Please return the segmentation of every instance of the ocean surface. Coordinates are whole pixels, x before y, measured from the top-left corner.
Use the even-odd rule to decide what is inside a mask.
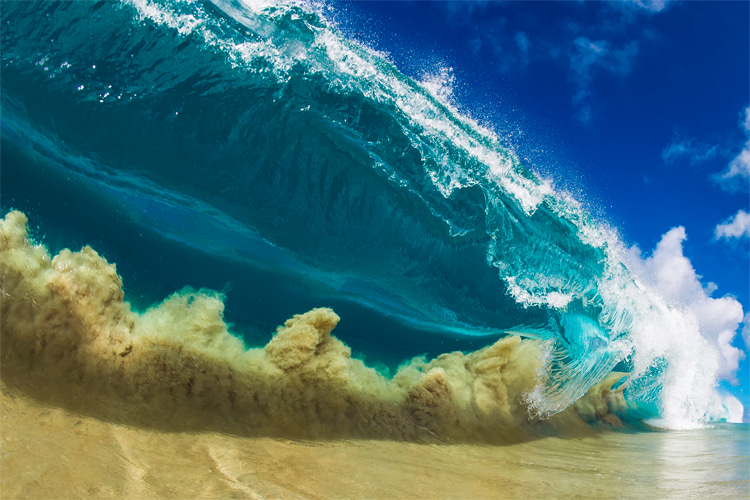
[[[718,354],[702,336],[694,315],[671,306],[632,276],[623,262],[625,249],[616,232],[587,213],[580,203],[528,169],[501,136],[456,111],[435,86],[409,79],[384,56],[342,35],[317,4],[238,0],[194,2],[131,0],[120,2],[4,2],[0,14],[2,53],[2,203],[0,230],[3,383],[46,404],[133,428],[301,439],[380,439],[421,443],[536,444],[530,454],[556,453],[537,474],[575,474],[566,457],[599,454],[606,474],[621,470],[636,485],[625,496],[696,497],[747,494],[750,487],[750,427],[740,422],[743,410],[717,392]]]

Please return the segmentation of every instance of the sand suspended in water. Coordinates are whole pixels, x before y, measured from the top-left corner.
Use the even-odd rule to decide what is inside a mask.
[[[319,308],[287,320],[263,349],[247,349],[239,338],[231,334],[223,318],[223,298],[217,292],[182,290],[141,314],[130,309],[115,268],[88,246],[76,253],[65,249],[53,258],[44,246],[29,242],[24,214],[14,211],[0,223],[0,285],[2,289],[2,376],[5,384],[45,402],[97,418],[124,424],[173,431],[210,431],[241,435],[314,439],[325,438],[368,438],[421,441],[508,443],[541,436],[588,432],[595,421],[619,426],[617,412],[625,408],[621,388],[610,390],[623,374],[612,374],[572,407],[544,421],[532,416],[523,399],[538,384],[540,342],[514,336],[503,338],[490,346],[471,353],[449,352],[429,361],[414,358],[389,379],[351,356],[350,348],[330,334],[340,319],[331,309]]]

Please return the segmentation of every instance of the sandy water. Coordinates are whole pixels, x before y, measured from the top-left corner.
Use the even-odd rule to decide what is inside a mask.
[[[217,433],[172,433],[113,424],[41,403],[3,385],[0,472],[0,493],[3,498],[439,498],[744,498],[750,493],[750,436],[747,425],[724,425],[710,429],[679,432],[607,433],[580,439],[547,438],[506,446],[423,444],[370,440],[310,441],[239,437]]]

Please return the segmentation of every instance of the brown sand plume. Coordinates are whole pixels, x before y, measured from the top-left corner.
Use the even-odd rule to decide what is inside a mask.
[[[502,442],[517,441],[556,431],[585,431],[595,419],[617,424],[616,410],[623,408],[622,392],[609,390],[621,376],[612,376],[590,390],[580,403],[542,423],[530,417],[523,398],[537,383],[539,342],[510,336],[476,352],[444,354],[429,362],[417,358],[388,379],[351,356],[350,348],[330,334],[340,319],[331,309],[321,308],[290,318],[263,349],[247,349],[240,339],[230,333],[223,319],[224,303],[220,294],[208,291],[181,290],[142,314],[132,311],[124,296],[117,270],[88,246],[76,253],[65,249],[52,259],[45,247],[29,242],[24,214],[11,211],[0,223],[0,316],[3,382],[45,401],[100,418],[170,430],[213,430],[230,433],[308,438],[384,438],[391,439]]]

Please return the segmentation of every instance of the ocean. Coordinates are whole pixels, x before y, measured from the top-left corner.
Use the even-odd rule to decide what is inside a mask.
[[[200,2],[131,0],[120,2],[5,2],[0,10],[2,55],[0,262],[3,419],[2,497],[249,497],[404,498],[583,497],[736,498],[750,494],[750,430],[738,402],[717,391],[718,356],[689,312],[671,305],[629,273],[617,232],[526,166],[503,137],[460,112],[442,95],[439,83],[423,84],[404,75],[386,56],[344,36],[317,3],[223,0]],[[180,458],[168,474],[160,463],[164,452]],[[99,475],[89,473],[89,455],[102,456]]]

